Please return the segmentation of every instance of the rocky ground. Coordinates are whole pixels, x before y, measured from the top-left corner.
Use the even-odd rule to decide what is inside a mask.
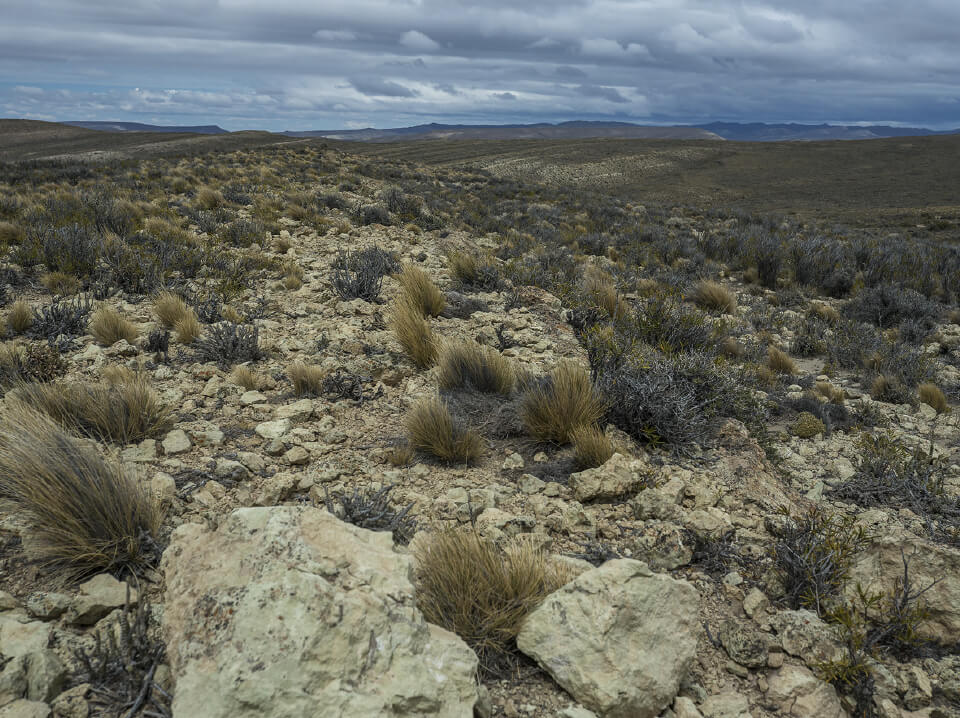
[[[97,446],[146,485],[164,509],[163,559],[137,579],[102,574],[61,585],[31,557],[29,526],[22,515],[0,509],[0,717],[122,715],[80,658],[104,654],[102,636],[115,636],[114,661],[141,633],[123,629],[144,605],[143,646],[167,645],[163,658],[148,662],[155,706],[134,705],[132,715],[162,715],[170,695],[175,716],[566,716],[662,716],[718,718],[869,715],[893,718],[960,716],[960,545],[930,538],[930,518],[898,505],[861,506],[832,494],[833,485],[854,475],[863,458],[863,425],[801,432],[795,415],[771,416],[762,444],[739,419],[719,421],[710,440],[688,452],[643,444],[611,425],[606,429],[618,451],[601,466],[576,472],[569,450],[502,429],[511,421],[510,403],[453,392],[447,401],[485,437],[485,456],[476,466],[447,465],[422,456],[402,466],[390,461],[405,434],[404,418],[419,397],[436,392],[436,369],[420,370],[404,355],[386,321],[401,288],[387,275],[378,302],[341,299],[330,281],[340,252],[376,246],[424,270],[448,295],[448,312],[430,321],[434,333],[446,340],[477,339],[537,375],[564,359],[589,364],[561,297],[534,286],[468,292],[457,286],[448,264],[450,251],[497,251],[499,236],[458,229],[322,223],[282,217],[270,228],[273,256],[302,268],[302,286],[287,289],[274,275],[253,279],[239,303],[268,297],[273,309],[255,321],[264,358],[250,363],[257,388],[239,386],[231,366],[199,362],[174,341],[166,359],[145,350],[145,338],[159,326],[151,300],[117,292],[104,300],[138,327],[140,339],[101,347],[89,334],[64,353],[69,381],[96,382],[116,364],[141,372],[176,416],[162,434],[129,446]],[[530,541],[567,563],[577,576],[532,611],[517,638],[518,660],[505,675],[477,677],[477,657],[458,636],[424,621],[416,605],[413,549],[335,518],[326,509],[326,498],[387,486],[393,506],[413,505],[419,531],[412,546],[447,525],[470,527],[497,542]],[[826,681],[829,667],[847,660],[857,632],[811,605],[791,606],[772,549],[783,539],[785,516],[799,517],[812,508],[853,521],[871,537],[849,560],[844,592],[855,606],[857,585],[895,598],[906,558],[923,613],[910,652],[872,651],[864,655],[873,696],[859,705],[848,683]],[[817,380],[841,391],[846,409],[870,415],[873,430],[904,446],[924,446],[935,456],[946,502],[960,496],[960,412],[938,412],[928,404],[876,401],[854,371],[823,372],[824,360],[796,358],[795,374],[768,393],[801,400]],[[744,343],[763,332],[765,340],[788,349],[794,334],[788,313],[782,326],[761,330],[749,318],[759,302],[775,306],[776,295],[721,267],[719,281],[738,298],[738,308],[725,317]],[[923,348],[936,359],[942,387],[960,384],[960,325],[940,321]],[[348,388],[315,396],[296,396],[285,373],[295,361],[318,365]],[[35,285],[17,293],[36,307],[49,300]],[[360,199],[389,185],[365,178]],[[587,261],[608,269],[614,260],[596,255]],[[237,216],[249,217],[254,205],[238,205]],[[690,223],[680,212],[673,228]]]

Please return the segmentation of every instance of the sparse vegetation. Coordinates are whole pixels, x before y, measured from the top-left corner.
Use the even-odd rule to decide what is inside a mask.
[[[391,503],[389,494],[393,489],[394,485],[386,485],[377,490],[361,491],[355,488],[351,495],[341,494],[332,497],[325,491],[325,506],[328,511],[342,520],[360,527],[376,531],[390,531],[396,544],[407,545],[417,531],[417,520],[411,513],[414,503],[409,504],[402,509],[396,510]]]
[[[215,362],[224,365],[259,360],[262,355],[259,345],[259,332],[256,326],[250,325],[239,325],[225,321],[209,327],[204,335],[198,340],[194,342],[194,350],[198,360]]]

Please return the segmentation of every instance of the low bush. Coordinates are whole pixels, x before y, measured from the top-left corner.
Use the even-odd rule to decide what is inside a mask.
[[[115,310],[107,306],[101,306],[91,317],[88,327],[89,332],[101,346],[111,346],[122,339],[131,344],[135,342],[139,333],[138,329],[133,323],[126,319]]]
[[[914,290],[903,288],[890,284],[880,284],[876,286],[864,288],[846,303],[843,309],[845,315],[851,319],[872,324],[880,328],[886,328],[898,325],[906,320],[921,320],[936,317],[939,313],[939,306]]]
[[[431,328],[418,307],[406,297],[400,297],[393,303],[388,318],[388,324],[404,351],[414,362],[419,368],[428,368],[436,362],[437,356],[437,346]]]
[[[22,382],[44,382],[51,381],[61,376],[66,372],[67,364],[57,350],[45,343],[30,343],[24,344],[8,342],[0,345],[0,390],[8,388]]]
[[[13,504],[29,525],[32,547],[39,559],[68,578],[78,578],[106,571],[116,575],[136,574],[156,564],[160,551],[157,542],[160,514],[147,489],[123,473],[118,466],[106,462],[96,450],[69,437],[50,418],[14,402],[0,419],[0,496]]]
[[[448,530],[431,536],[415,550],[417,603],[426,620],[456,633],[477,653],[483,671],[488,675],[501,675],[517,661],[516,639],[524,620],[546,597],[573,577],[572,572],[557,568],[547,554],[530,542],[516,542],[503,549],[471,532]]]
[[[225,321],[210,327],[202,337],[194,342],[194,349],[197,360],[217,363],[223,365],[260,360],[262,354],[259,344],[259,332],[257,327],[253,325],[240,325]]]
[[[594,424],[603,416],[606,406],[586,370],[572,361],[563,361],[550,374],[528,382],[521,397],[520,414],[526,431],[538,439],[568,444],[575,429]]]
[[[438,361],[439,371],[438,382],[441,389],[468,388],[485,393],[510,394],[514,386],[516,375],[514,367],[511,361],[492,348],[481,345],[474,340],[446,342],[440,351]]]
[[[411,304],[425,317],[436,317],[442,313],[446,302],[444,295],[435,285],[425,271],[411,264],[406,264],[396,278],[399,283],[404,294]]]
[[[439,397],[434,396],[421,399],[410,412],[406,419],[405,424],[410,445],[416,449],[449,463],[457,463],[472,464],[479,460],[483,452],[483,442],[479,435],[455,422],[446,405]]]
[[[75,337],[84,334],[87,328],[88,316],[92,309],[92,301],[78,297],[74,300],[57,302],[39,309],[34,309],[32,322],[28,332],[32,336],[52,340],[61,335]]]
[[[398,266],[393,256],[376,246],[355,252],[340,253],[333,267],[333,285],[338,294],[346,300],[359,298],[369,302],[374,302],[378,299],[381,289],[383,276],[397,270]]]

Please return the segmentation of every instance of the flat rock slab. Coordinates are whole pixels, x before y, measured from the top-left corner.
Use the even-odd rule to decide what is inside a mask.
[[[163,626],[176,685],[173,714],[214,718],[301,718],[305,716],[427,716],[471,718],[478,695],[475,679],[477,657],[457,636],[425,622],[414,604],[411,558],[395,552],[389,533],[367,531],[345,523],[325,511],[309,507],[266,507],[235,510],[216,531],[191,523],[177,528],[162,561],[167,581]]]
[[[619,558],[584,573],[549,596],[525,621],[517,640],[520,650],[532,657],[583,706],[606,718],[654,718],[671,704],[695,657],[699,594],[691,584],[665,575],[652,573],[644,562]]]

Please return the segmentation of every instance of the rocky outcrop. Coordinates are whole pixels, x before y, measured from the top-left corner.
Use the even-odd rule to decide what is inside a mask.
[[[297,718],[308,715],[471,717],[476,699],[476,656],[457,636],[425,622],[414,603],[410,558],[394,552],[390,533],[376,533],[345,524],[327,512],[312,508],[276,507],[235,510],[215,532],[195,524],[180,526],[163,558],[167,589],[163,626],[176,685],[173,708],[176,716]]]
[[[651,572],[644,562],[620,558],[584,573],[549,596],[526,620],[516,642],[520,650],[532,657],[581,704],[605,718],[651,718],[671,704],[693,661],[695,653],[699,595],[692,584]]]

